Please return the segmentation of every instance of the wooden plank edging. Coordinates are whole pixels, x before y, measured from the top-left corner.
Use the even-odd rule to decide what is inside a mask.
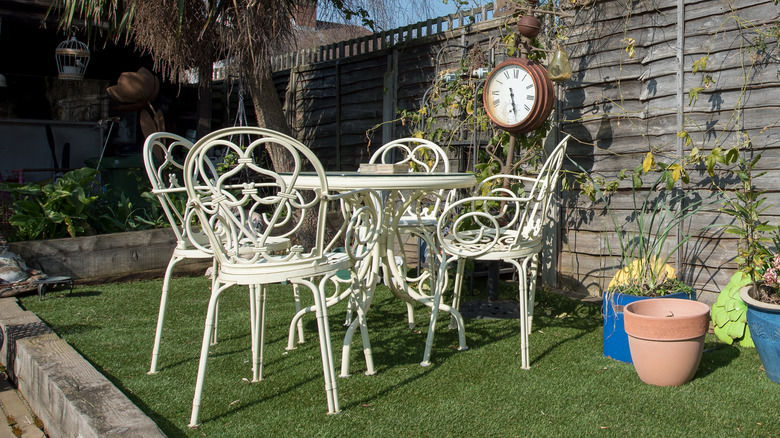
[[[139,436],[148,437],[161,437],[165,436],[156,424],[66,342],[52,332],[43,333],[15,340],[14,373],[19,391],[29,404],[33,412],[40,418],[49,437],[76,437],[91,438]],[[0,315],[10,314],[20,315],[20,309],[15,299],[2,299],[0,303]],[[46,325],[32,313],[24,312],[24,318],[33,318],[41,325]]]

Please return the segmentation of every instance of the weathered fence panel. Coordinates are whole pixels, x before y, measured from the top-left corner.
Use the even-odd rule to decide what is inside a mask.
[[[763,153],[760,170],[776,170],[780,161],[780,104],[776,97],[780,91],[780,62],[777,38],[761,39],[780,18],[780,6],[771,0],[685,0],[680,12],[677,0],[604,0],[576,9],[576,17],[566,20],[571,32],[567,45],[575,77],[564,86],[560,129],[571,134],[579,141],[568,149],[570,158],[593,175],[613,179],[621,169],[634,169],[649,151],[668,162],[696,147],[705,155],[717,147],[725,149],[749,141],[752,153]],[[615,271],[618,253],[613,244],[616,233],[602,202],[592,202],[574,192],[564,193],[561,226],[563,245],[559,265],[560,275],[570,287],[587,289],[594,294],[603,290]],[[704,294],[720,291],[736,268],[737,240],[715,225],[729,222],[730,218],[718,212],[720,202],[708,205],[682,225],[683,233],[692,237],[673,258],[682,277]],[[771,207],[764,213],[774,224],[780,217],[780,178],[772,171],[755,181],[759,189],[766,189]],[[628,225],[632,211],[630,186],[626,181],[610,199],[611,212],[619,221],[619,227]],[[678,187],[692,199],[718,193],[702,166],[692,171],[690,183]],[[693,63],[707,55],[706,71],[693,73]],[[729,194],[737,181],[717,180],[715,184]],[[693,143],[687,146],[677,134],[682,131],[690,133]],[[714,82],[705,88],[702,84],[703,75],[710,75]],[[694,87],[702,87],[697,100],[690,97]],[[682,60],[682,77],[678,75],[678,54]],[[681,25],[684,30],[681,42],[676,34]],[[682,126],[678,126],[678,114],[682,114]]]
[[[634,169],[649,151],[668,162],[696,147],[705,155],[714,149],[749,143],[753,153],[763,153],[758,169],[771,171],[755,181],[759,189],[766,189],[771,206],[764,214],[773,222],[780,218],[780,175],[772,171],[780,167],[780,101],[780,53],[776,37],[765,37],[780,18],[780,6],[772,0],[601,0],[572,3],[573,17],[563,19],[570,33],[566,44],[575,76],[558,90],[559,110],[554,116],[562,131],[574,135],[567,154],[577,165],[566,163],[566,170],[576,171],[578,166],[599,177],[613,180],[622,169]],[[458,65],[471,47],[481,47],[495,64],[506,56],[496,42],[508,17],[494,16],[491,6],[329,46],[279,57],[274,60],[275,80],[296,135],[312,148],[329,169],[353,170],[383,142],[409,133],[412,128],[395,122],[399,110],[418,110],[426,92],[441,73]],[[574,190],[563,193],[558,228],[562,243],[557,265],[561,284],[596,294],[603,290],[617,267],[616,235],[603,202],[592,202]],[[704,294],[719,292],[735,269],[737,239],[715,226],[729,221],[715,201],[687,220],[679,230],[691,239],[669,258],[678,268],[681,276]],[[702,167],[691,169],[691,182],[677,186],[689,200],[709,199],[720,190],[729,195],[738,182],[717,177],[715,185]],[[630,225],[634,212],[628,180],[609,198],[610,212],[622,227]],[[694,73],[694,63],[707,55],[705,70]],[[451,131],[458,131],[458,121],[441,119]],[[678,229],[670,234],[668,248],[676,246]],[[688,132],[693,143],[686,145],[677,133]],[[702,86],[704,74],[712,77],[712,85]],[[469,144],[472,139],[456,137],[455,143]],[[650,174],[643,178],[646,188],[655,178]],[[695,100],[690,94],[696,87],[703,87]]]
[[[409,134],[414,128],[397,122],[398,111],[420,109],[425,92],[431,87],[438,73],[457,68],[470,49],[476,46],[487,48],[492,38],[499,36],[502,31],[501,27],[508,18],[494,18],[492,5],[375,34],[371,36],[277,57],[272,60],[275,82],[280,95],[285,97],[285,107],[295,135],[314,150],[328,169],[353,170],[368,159],[373,151],[387,141]],[[470,144],[471,138],[454,137],[464,144]],[[457,158],[459,151],[452,150],[452,156]]]

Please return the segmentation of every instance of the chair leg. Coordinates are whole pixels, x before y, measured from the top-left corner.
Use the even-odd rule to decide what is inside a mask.
[[[217,302],[215,314],[214,325],[211,345],[215,345],[217,343],[217,339],[219,316],[219,302]],[[212,262],[212,289],[216,278],[217,266],[216,258],[214,258]]]
[[[154,374],[157,372],[157,368],[162,332],[164,321],[171,276],[175,265],[180,261],[184,259],[183,257],[174,256],[170,260],[165,273],[162,287],[161,298],[156,329],[150,369],[148,374]]]
[[[213,331],[211,345],[213,345],[217,344],[218,322],[219,324],[219,302],[217,302],[216,305],[215,313],[215,317]]]
[[[295,345],[296,331],[301,324],[303,314],[313,311],[313,307],[308,307],[304,309],[299,309],[300,303],[296,304],[296,313],[291,321],[289,328],[288,337],[288,342],[285,351],[291,351],[296,349]]]
[[[528,329],[530,334],[532,327],[533,314],[534,312],[535,299],[536,281],[538,269],[539,259],[537,254],[530,258],[530,269],[528,269],[528,295],[529,299],[528,312]]]
[[[447,265],[447,260],[443,258],[439,262],[439,271],[434,280],[435,289],[433,292],[431,307],[431,314],[428,331],[426,339],[425,349],[423,359],[420,365],[425,367],[430,365],[430,358],[435,330],[435,326],[438,315],[438,311],[441,305],[441,294],[445,285],[444,282]]]
[[[514,265],[518,272],[518,289],[521,338],[521,369],[530,369],[530,358],[529,343],[530,321],[528,316],[529,310],[528,283],[529,283],[528,272],[528,263],[531,258],[527,258],[521,263],[515,260],[506,260]]]
[[[257,330],[258,326],[257,322],[258,318],[258,298],[256,285],[249,285],[250,330],[251,350],[253,380],[256,374],[256,363],[258,340],[258,332]]]
[[[465,265],[466,259],[462,258],[458,258],[458,262],[456,270],[456,275],[454,280],[453,291],[453,296],[452,307],[457,310],[459,310],[461,300],[462,292],[462,288],[463,274],[465,270]],[[453,329],[457,328],[457,321],[455,317],[451,315],[451,319],[449,329]]]
[[[330,332],[328,323],[327,310],[325,303],[324,284],[328,279],[324,278],[320,280],[319,285],[314,285],[309,279],[299,279],[295,282],[307,286],[312,292],[314,296],[315,305],[315,313],[317,321],[323,370],[328,408],[328,414],[335,414],[340,412],[338,400],[334,363],[330,338]]]
[[[253,358],[253,382],[261,381],[263,377],[264,349],[264,330],[266,315],[265,315],[267,291],[267,287],[264,285],[255,286],[255,308],[258,313],[254,320],[258,326],[253,328],[254,339]]]
[[[351,298],[347,303],[345,319],[343,326],[348,327],[352,325],[353,319],[353,314],[355,311],[355,304]],[[333,281],[334,285],[338,291],[339,286],[339,282],[334,280]]]
[[[368,332],[366,315],[370,306],[374,290],[374,286],[369,286],[366,290],[362,290],[353,294],[350,298],[350,304],[357,314],[357,318],[352,320],[345,335],[342,351],[342,361],[341,372],[339,377],[344,378],[349,377],[351,341],[357,326],[359,325],[361,330],[361,338],[366,366],[366,375],[372,375],[376,374]],[[372,280],[369,284],[375,284]]]
[[[420,366],[426,366],[430,365],[430,357],[432,348],[434,333],[436,319],[438,315],[438,310],[443,310],[450,313],[452,321],[454,319],[458,331],[459,345],[458,351],[463,351],[468,350],[465,337],[465,326],[461,315],[458,310],[445,304],[441,303],[441,297],[447,282],[447,275],[446,271],[448,265],[453,259],[447,259],[443,253],[439,263],[438,274],[435,279],[435,290],[430,305],[432,309],[425,349],[423,360]]]
[[[301,310],[301,305],[299,287],[297,284],[293,284],[293,291],[295,306],[296,313],[299,313]],[[298,341],[299,345],[304,343],[304,332],[303,323],[300,317],[297,321],[296,327],[297,327]]]
[[[213,332],[214,319],[216,318],[216,309],[219,296],[229,285],[222,285],[217,288],[218,283],[215,283],[210,299],[207,312],[202,345],[199,363],[194,396],[193,401],[193,405],[189,427],[194,428],[198,426],[199,414],[200,410],[208,358],[209,349]]]
[[[250,323],[251,345],[252,367],[252,382],[256,382],[262,380],[263,372],[264,336],[265,311],[266,297],[266,285],[249,285],[250,295]]]
[[[411,302],[406,302],[407,312],[407,320],[408,326],[410,330],[414,330],[416,325],[415,326],[414,312],[414,308]]]

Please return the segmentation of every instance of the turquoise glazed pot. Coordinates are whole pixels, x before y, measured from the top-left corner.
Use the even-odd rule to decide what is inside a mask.
[[[624,324],[623,308],[633,302],[653,298],[653,297],[631,295],[619,293],[605,293],[602,302],[602,315],[604,320],[603,329],[603,352],[604,356],[624,362],[633,364],[629,348],[628,337],[625,331]],[[684,292],[677,293],[666,295],[659,298],[678,298],[685,299],[690,298],[695,300],[695,295],[690,297]]]
[[[780,383],[780,306],[761,302],[753,298],[753,285],[746,285],[740,291],[740,296],[747,306],[747,321],[749,330],[767,376],[773,382]]]

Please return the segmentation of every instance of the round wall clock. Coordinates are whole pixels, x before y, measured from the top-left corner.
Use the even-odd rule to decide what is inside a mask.
[[[552,82],[543,66],[539,63],[522,58],[510,58],[500,64],[488,75],[483,92],[483,103],[486,111],[491,120],[504,130],[511,133],[521,133],[533,131],[544,123],[551,113],[554,99],[553,95],[554,91]]]

